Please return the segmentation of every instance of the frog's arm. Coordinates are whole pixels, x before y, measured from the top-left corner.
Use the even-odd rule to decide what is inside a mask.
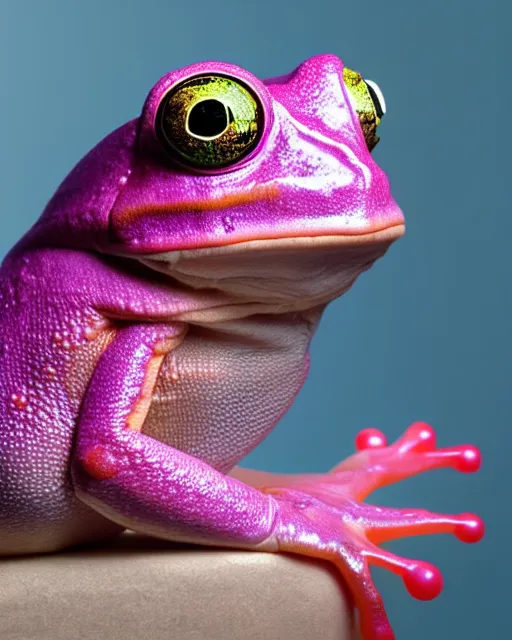
[[[72,470],[74,484],[79,498],[110,519],[126,527],[164,538],[207,544],[254,547],[266,540],[272,532],[276,516],[275,499],[218,472],[202,461],[144,435],[140,431],[149,407],[160,365],[166,354],[182,341],[184,330],[182,325],[135,324],[120,330],[98,362],[82,407]]]

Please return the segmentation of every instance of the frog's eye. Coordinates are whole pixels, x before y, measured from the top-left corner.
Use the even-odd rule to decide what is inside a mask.
[[[386,112],[386,107],[383,95],[380,89],[376,83],[370,80],[363,79],[360,74],[345,67],[343,73],[344,81],[349,91],[349,95],[360,122],[368,149],[371,151],[378,142],[377,130],[382,118]]]
[[[236,79],[225,76],[205,75],[191,78],[172,88],[164,97],[160,105],[157,116],[157,130],[166,148],[181,162],[198,168],[215,169],[235,164],[252,151],[260,139],[263,129],[263,112],[261,104],[253,92],[245,85]]]

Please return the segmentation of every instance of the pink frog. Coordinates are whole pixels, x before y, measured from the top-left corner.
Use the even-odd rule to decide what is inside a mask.
[[[345,66],[335,55],[311,57],[288,75],[262,81],[237,66],[216,62],[195,64],[166,74],[149,93],[140,116],[108,135],[77,164],[55,193],[38,221],[5,258],[0,273],[0,555],[52,552],[80,543],[109,538],[127,529],[165,539],[267,552],[288,552],[330,560],[339,569],[352,594],[364,640],[394,638],[381,597],[371,580],[370,565],[380,565],[399,575],[414,598],[431,599],[441,591],[442,579],[436,567],[382,550],[377,544],[402,536],[449,532],[464,542],[475,542],[483,536],[483,523],[475,515],[438,515],[421,510],[380,508],[361,502],[375,489],[429,469],[449,466],[466,473],[478,469],[481,455],[473,446],[436,449],[434,431],[424,423],[413,424],[397,442],[388,445],[381,432],[369,428],[356,437],[357,452],[328,473],[286,476],[240,469],[236,465],[267,436],[295,399],[308,373],[310,343],[327,303],[342,295],[404,232],[404,217],[391,195],[388,180],[370,155],[386,105],[379,87]]]

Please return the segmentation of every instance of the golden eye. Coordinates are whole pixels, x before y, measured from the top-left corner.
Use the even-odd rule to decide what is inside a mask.
[[[371,151],[379,141],[377,134],[377,129],[386,111],[385,103],[383,95],[380,89],[376,83],[372,81],[363,79],[360,74],[345,67],[343,73],[343,77],[360,122],[368,149]]]
[[[263,116],[261,104],[251,90],[239,81],[226,76],[206,75],[191,78],[174,87],[163,99],[157,115],[157,127],[161,138],[167,148],[179,161],[199,168],[210,169],[226,167],[239,161],[253,150],[260,139],[263,129]]]

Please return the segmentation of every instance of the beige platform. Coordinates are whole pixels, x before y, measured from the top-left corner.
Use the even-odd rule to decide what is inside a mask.
[[[337,574],[328,564],[287,556],[181,546],[128,534],[114,542],[92,546],[54,555],[0,560],[0,640],[317,640],[354,640],[357,636],[351,632],[351,615]]]

